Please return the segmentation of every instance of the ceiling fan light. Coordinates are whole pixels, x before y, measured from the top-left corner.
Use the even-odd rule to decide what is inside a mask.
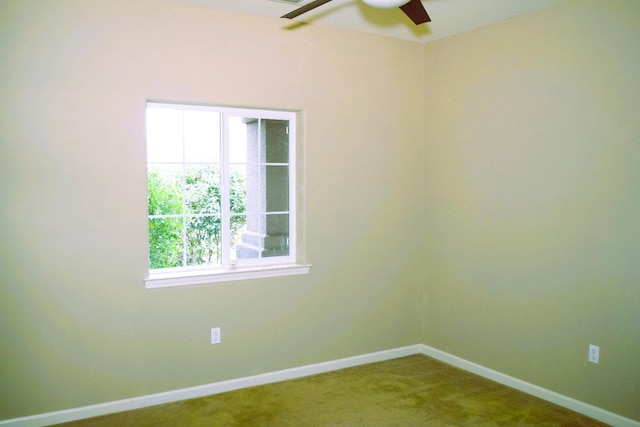
[[[407,3],[410,0],[361,0],[366,4],[373,7],[378,8],[393,8],[401,6]]]

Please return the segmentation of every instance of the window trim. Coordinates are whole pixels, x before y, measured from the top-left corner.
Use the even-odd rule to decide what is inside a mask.
[[[206,284],[234,281],[288,276],[297,275],[304,275],[309,273],[311,265],[305,264],[274,264],[272,265],[267,265],[240,267],[226,269],[206,270],[197,270],[167,273],[156,273],[145,279],[145,285],[147,289]]]
[[[301,117],[301,111],[240,107],[232,107],[221,105],[210,105],[156,101],[147,101],[144,107],[181,108],[192,110],[214,110],[222,113],[224,123],[230,115],[235,116],[244,114],[257,115],[262,119],[280,119],[287,118],[290,122],[289,163],[292,167],[292,175],[289,181],[289,199],[293,208],[289,231],[292,244],[292,250],[288,256],[269,259],[263,257],[257,262],[250,262],[253,260],[240,261],[236,264],[228,265],[181,267],[166,269],[151,269],[147,261],[147,277],[143,280],[147,289],[206,284],[244,280],[309,274],[311,265],[298,262],[302,245],[300,241],[299,229],[300,225],[300,199],[299,186],[303,175],[300,169],[301,157],[299,150],[300,130],[297,124]],[[228,149],[225,135],[222,141],[224,151]],[[148,262],[150,249],[148,246],[147,257]]]

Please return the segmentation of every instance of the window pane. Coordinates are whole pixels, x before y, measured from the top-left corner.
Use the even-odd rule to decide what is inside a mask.
[[[182,236],[183,222],[182,218],[149,218],[149,225],[150,266],[152,269],[178,267],[182,266],[183,243]]]
[[[266,166],[266,212],[281,212],[289,210],[289,166]]]
[[[270,247],[275,250],[284,251],[286,248],[286,253],[280,253],[277,255],[288,255],[289,222],[289,214],[274,214],[266,216],[266,227],[269,232],[268,234],[273,240]]]
[[[193,163],[220,163],[220,113],[208,111],[184,111],[184,118],[185,161]]]
[[[247,143],[248,139],[246,122],[253,122],[258,119],[247,119],[240,117],[229,117],[229,127],[228,131],[229,137],[229,158],[231,163],[247,163]]]
[[[183,110],[173,109],[157,108],[147,107],[147,162],[181,162],[183,159]]]
[[[259,213],[265,211],[266,192],[264,176],[264,167],[256,163],[251,163],[246,166],[246,204],[248,212]]]
[[[188,217],[186,230],[187,242],[187,265],[196,265],[219,264],[221,260],[221,219],[219,215],[200,215]]]
[[[230,258],[233,260],[240,258],[237,256],[238,244],[242,245],[242,240],[247,236],[246,230],[246,226],[247,220],[246,215],[231,215],[230,219],[231,239],[231,251]]]
[[[185,203],[187,212],[195,214],[210,214],[214,213],[219,214],[221,210],[220,177],[220,166],[190,166],[186,168],[185,185]]]
[[[183,201],[181,181],[181,167],[166,165],[155,165],[149,166],[148,173],[148,209],[149,215],[170,215],[182,213]]]
[[[262,239],[260,231],[263,227],[261,225],[262,215],[249,215],[245,216],[239,217],[236,220],[238,225],[243,225],[239,227],[235,233],[233,247],[234,245],[236,259],[251,259],[260,258],[262,254]]]
[[[289,140],[288,133],[288,120],[263,120],[263,126],[265,137],[266,153],[266,157],[265,161],[268,163],[288,163],[288,144]]]
[[[234,242],[237,259],[247,259],[260,258],[289,255],[289,214],[265,215],[252,214],[247,216],[245,227],[238,232]]]
[[[230,209],[231,213],[245,213],[247,209],[247,178],[246,180],[247,172],[247,167],[243,165],[235,165],[230,167],[230,175],[229,179],[230,185]]]

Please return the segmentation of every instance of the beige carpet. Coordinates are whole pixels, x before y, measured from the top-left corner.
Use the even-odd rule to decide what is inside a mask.
[[[553,426],[576,427],[603,426],[604,424],[544,401],[442,363],[423,355],[415,355],[284,382],[249,388],[211,396],[109,415],[66,424],[68,426]]]

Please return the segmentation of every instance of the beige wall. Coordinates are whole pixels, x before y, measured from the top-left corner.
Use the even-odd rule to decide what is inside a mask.
[[[423,342],[496,370],[640,421],[640,83],[640,1],[571,1],[544,11],[429,44],[425,48],[425,228],[427,275],[424,291]],[[600,345],[600,365],[587,364],[587,348],[590,343]]]
[[[280,29],[284,21],[232,14],[160,0],[4,0],[0,2],[0,124],[1,164],[0,197],[2,258],[0,272],[0,420],[117,400],[419,343],[417,286],[420,281],[419,258],[420,181],[417,173],[421,159],[422,73],[421,45],[311,26],[293,31]],[[146,99],[304,110],[304,196],[306,261],[314,264],[310,275],[183,288],[145,290],[146,258],[146,182],[144,114]],[[215,346],[208,344],[210,327],[222,326],[223,344]]]
[[[505,373],[638,420],[640,395],[639,234],[640,193],[638,88],[640,15],[636,0],[606,2],[581,0],[424,46],[313,26],[284,31],[282,21],[226,13],[158,0],[3,0],[0,4],[0,244],[0,419],[73,408],[345,357],[422,342]],[[182,288],[145,290],[142,281],[146,273],[146,197],[144,107],[147,99],[304,110],[304,245],[311,275]],[[601,345],[600,365],[585,362],[588,343]],[[222,326],[223,344],[208,345],[210,327]]]

